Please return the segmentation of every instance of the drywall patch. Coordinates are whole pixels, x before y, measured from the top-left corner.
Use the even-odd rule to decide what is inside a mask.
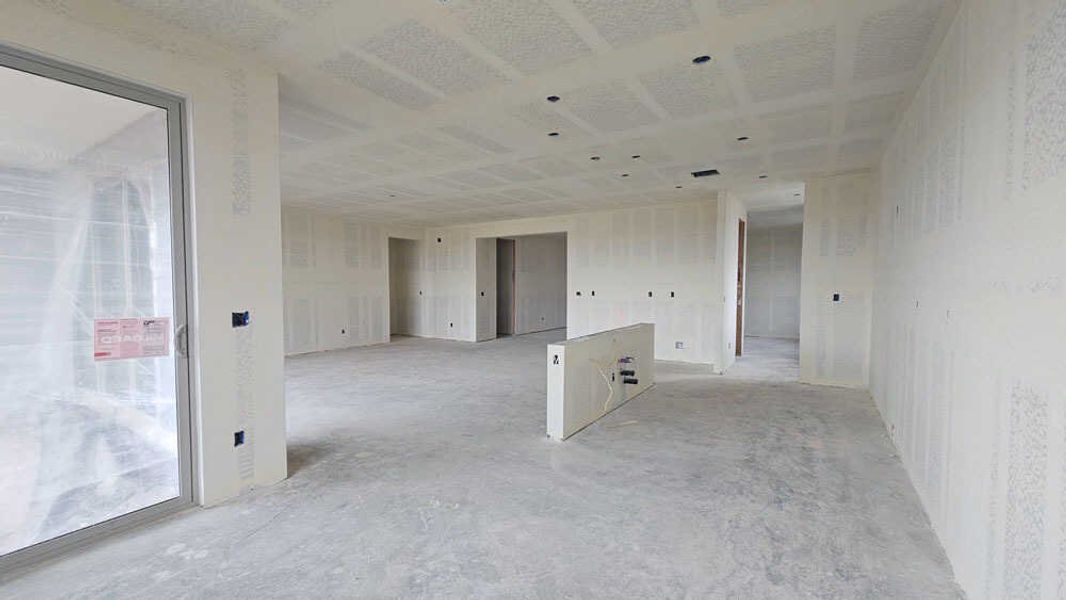
[[[1048,420],[1050,416],[1046,398],[1020,383],[1016,383],[1009,389],[1009,442],[1004,580],[1006,596],[1010,598],[1038,598],[1041,594],[1042,563],[1047,515],[1045,508],[1048,450]]]
[[[1024,180],[1023,184],[1026,189],[1038,185],[1062,172],[1066,165],[1066,2],[1058,1],[1043,22],[1043,26],[1026,46],[1026,86]]]
[[[439,99],[415,85],[394,76],[374,66],[350,52],[345,51],[321,63],[319,67],[323,72],[365,89],[385,99],[410,109],[425,109],[436,103]]]
[[[233,150],[232,165],[232,197],[231,202],[233,215],[246,215],[251,212],[252,196],[250,187],[251,183],[251,170],[249,154],[249,119],[248,114],[249,104],[247,86],[247,75],[241,68],[226,71],[226,78],[230,85],[232,97],[232,146]]]
[[[466,0],[462,2],[449,3],[449,8],[459,19],[468,33],[496,54],[524,73],[531,74],[552,66],[591,54],[591,50],[570,26],[542,0]],[[513,23],[521,23],[523,27],[514,27]]]
[[[714,63],[695,68],[687,63],[642,74],[640,80],[656,101],[672,116],[678,118],[694,117],[714,111],[729,109],[735,107],[735,100],[719,67]]]
[[[739,46],[736,50],[736,58],[752,98],[758,101],[772,100],[829,88],[833,82],[833,69],[835,53],[835,28],[828,27],[790,35],[764,42]]]
[[[635,43],[662,34],[681,31],[697,26],[699,22],[692,8],[691,0],[643,0],[639,2],[603,2],[603,0],[573,0],[574,4],[597,30],[602,37],[616,47]]]
[[[927,48],[943,6],[942,0],[917,0],[908,4],[879,13],[867,18],[861,26],[855,63],[855,79],[860,80],[869,80],[909,71],[917,68]]]
[[[453,40],[445,37],[414,20],[409,20],[384,31],[363,44],[363,49],[392,65],[443,91],[450,93],[467,92],[507,80],[502,75]]]

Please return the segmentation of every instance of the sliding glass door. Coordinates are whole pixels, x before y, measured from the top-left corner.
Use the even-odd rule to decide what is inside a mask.
[[[0,557],[6,563],[191,503],[191,478],[187,357],[184,350],[185,296],[182,147],[182,104],[175,98],[0,47],[0,256]]]

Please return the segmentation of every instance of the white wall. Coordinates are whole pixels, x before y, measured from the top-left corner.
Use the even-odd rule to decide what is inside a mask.
[[[476,305],[476,341],[483,341],[497,338],[497,238],[478,238],[475,243],[476,259],[476,278],[475,285],[477,293]]]
[[[567,287],[567,241],[565,235],[536,235],[515,238],[515,335],[566,327]]]
[[[800,299],[802,240],[802,224],[761,228],[749,228],[748,235],[747,274],[745,311],[745,335],[797,339],[800,332]]]
[[[427,296],[423,300],[425,316],[419,335],[471,341],[476,340],[476,282],[474,262],[475,238],[510,237],[561,232],[567,234],[567,327],[568,338],[640,322],[656,323],[656,358],[719,365],[722,341],[722,271],[716,259],[720,251],[717,200],[703,202],[496,222],[458,227],[433,228],[426,231]]]
[[[114,5],[95,3],[41,3],[14,1],[4,3],[0,38],[6,43],[183,96],[188,101],[193,244],[190,249],[192,301],[191,337],[198,497],[206,504],[216,503],[254,485],[274,483],[287,476],[282,371],[282,315],[280,216],[278,182],[278,120],[276,75],[251,62],[180,31],[143,20]],[[230,327],[230,312],[251,310],[252,326],[236,330]],[[233,431],[246,430],[246,444],[233,447]]]
[[[923,85],[895,133],[883,160],[878,225],[871,389],[906,466],[968,598],[1064,598],[1066,585],[1066,361],[1063,357],[1066,320],[1066,0],[966,0]]]
[[[812,179],[807,184],[802,241],[801,315],[800,332],[800,381],[810,383],[866,388],[868,381],[871,301],[873,289],[872,270],[874,247],[872,202],[875,179],[869,172]],[[834,294],[839,294],[839,300],[834,302]]]
[[[387,342],[389,338],[388,272],[385,233],[379,225],[362,223],[325,213],[287,207],[283,211],[283,271],[285,314],[285,353],[295,354]]]

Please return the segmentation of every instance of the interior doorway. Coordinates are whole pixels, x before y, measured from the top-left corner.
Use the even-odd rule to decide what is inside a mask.
[[[497,311],[497,337],[508,336],[515,334],[515,305],[516,301],[515,284],[516,243],[514,239],[498,238],[496,242],[497,256],[497,275],[496,279],[497,289]]]
[[[744,298],[746,250],[746,221],[742,219],[739,221],[738,242],[738,254],[736,324],[735,344],[736,356],[742,356],[743,352],[744,332]]]
[[[419,250],[417,241],[403,238],[388,238],[389,289],[389,313],[390,335],[415,335],[418,330],[420,313],[419,309],[421,292],[418,286],[418,268]]]

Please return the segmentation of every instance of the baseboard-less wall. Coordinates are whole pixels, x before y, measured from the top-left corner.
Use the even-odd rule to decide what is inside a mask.
[[[515,238],[515,335],[557,329],[566,327],[567,285],[567,242],[565,233],[547,235],[525,236]]]
[[[971,600],[1063,598],[1066,590],[1066,378],[1062,348],[1066,335],[1066,96],[1066,0],[966,0],[926,78],[888,145],[882,168],[873,326],[871,390],[963,589]]]
[[[802,236],[802,224],[748,229],[747,277],[745,309],[745,334],[753,336],[798,339],[800,332],[800,303]]]
[[[811,179],[807,182],[802,240],[802,274],[800,301],[800,380],[809,383],[853,387],[866,387],[868,383],[871,309],[873,289],[872,271],[874,247],[872,203],[875,179],[872,174],[865,172]]]
[[[282,216],[283,262],[283,281],[285,312],[285,353],[292,354],[329,350],[387,342],[389,338],[389,316],[387,250],[386,234],[381,226],[358,222],[326,213],[286,207]]]

